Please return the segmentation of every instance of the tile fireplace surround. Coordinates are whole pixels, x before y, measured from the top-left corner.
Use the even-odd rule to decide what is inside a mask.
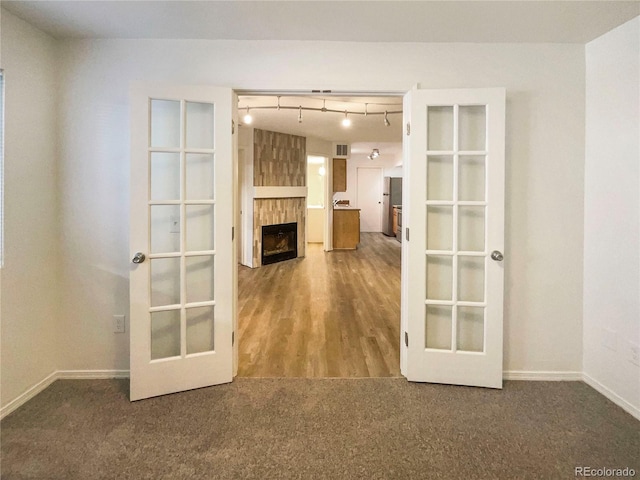
[[[261,267],[262,226],[285,223],[298,222],[297,241],[298,257],[305,256],[306,186],[306,138],[298,136],[255,129],[254,134],[254,156],[253,243],[253,267]]]

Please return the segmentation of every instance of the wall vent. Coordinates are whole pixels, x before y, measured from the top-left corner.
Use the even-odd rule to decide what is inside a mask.
[[[346,144],[334,144],[334,157],[337,158],[348,158],[350,155],[350,145]]]

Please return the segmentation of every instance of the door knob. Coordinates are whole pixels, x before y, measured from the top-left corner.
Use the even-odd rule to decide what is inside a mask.
[[[132,260],[133,263],[138,264],[143,263],[146,258],[146,257],[143,253],[139,252],[137,252],[134,256]]]
[[[499,251],[495,250],[491,253],[491,258],[495,261],[502,261],[504,257],[503,258],[503,254]]]

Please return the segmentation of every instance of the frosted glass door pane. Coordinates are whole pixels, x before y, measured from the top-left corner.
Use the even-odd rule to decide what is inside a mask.
[[[188,303],[214,300],[214,256],[198,256],[194,257],[186,257],[186,294]]]
[[[453,156],[427,156],[427,200],[453,200]]]
[[[172,310],[170,311],[155,312],[151,313],[151,330],[150,334],[151,352],[151,360],[163,358],[178,356],[180,355],[180,310]]]
[[[202,200],[214,198],[214,158],[213,154],[186,154],[186,191],[186,198],[189,200]]]
[[[432,300],[452,300],[452,256],[441,256],[427,255],[427,287],[426,298]]]
[[[151,200],[180,200],[180,155],[176,153],[153,152],[151,155]]]
[[[486,109],[484,105],[479,106],[459,106],[459,150],[466,151],[484,151],[486,148]]]
[[[459,200],[468,201],[485,201],[485,156],[465,156],[463,155],[459,157],[459,182],[458,191]]]
[[[186,148],[211,149],[214,147],[214,105],[207,103],[186,102]]]
[[[458,307],[457,312],[457,350],[475,352],[482,352],[484,343],[484,308],[480,307]]]
[[[451,251],[453,247],[453,207],[443,206],[427,206],[427,250],[438,250]]]
[[[448,306],[434,306],[430,305],[426,307],[425,344],[426,348],[441,349],[451,350],[452,324],[452,307]]]
[[[151,259],[150,275],[151,303],[152,307],[180,304],[180,258],[162,258],[160,259]]]
[[[205,352],[214,350],[214,306],[192,308],[186,309],[186,340],[187,354],[191,354]]]
[[[458,256],[458,275],[457,279],[458,285],[458,301],[465,301],[484,302],[484,296],[485,257]]]
[[[178,252],[180,249],[180,209],[179,205],[153,205],[150,212],[151,248],[151,253],[167,253]]]
[[[213,216],[214,212],[214,205],[188,205],[186,208],[186,235],[187,251],[214,250],[214,245],[213,230],[214,220]]]
[[[453,106],[445,106],[443,107],[428,107],[427,113],[428,131],[428,150],[435,151],[453,151]]]
[[[460,206],[458,213],[458,251],[484,251],[485,235],[485,207],[467,206]]]
[[[180,102],[171,100],[163,100],[151,99],[151,146],[155,147],[176,148],[180,148]]]

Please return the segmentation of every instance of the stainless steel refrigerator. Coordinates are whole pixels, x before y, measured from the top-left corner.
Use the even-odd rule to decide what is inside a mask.
[[[385,177],[383,185],[383,221],[382,232],[386,235],[391,236],[395,236],[393,230],[393,206],[402,206],[402,178],[390,177]]]

